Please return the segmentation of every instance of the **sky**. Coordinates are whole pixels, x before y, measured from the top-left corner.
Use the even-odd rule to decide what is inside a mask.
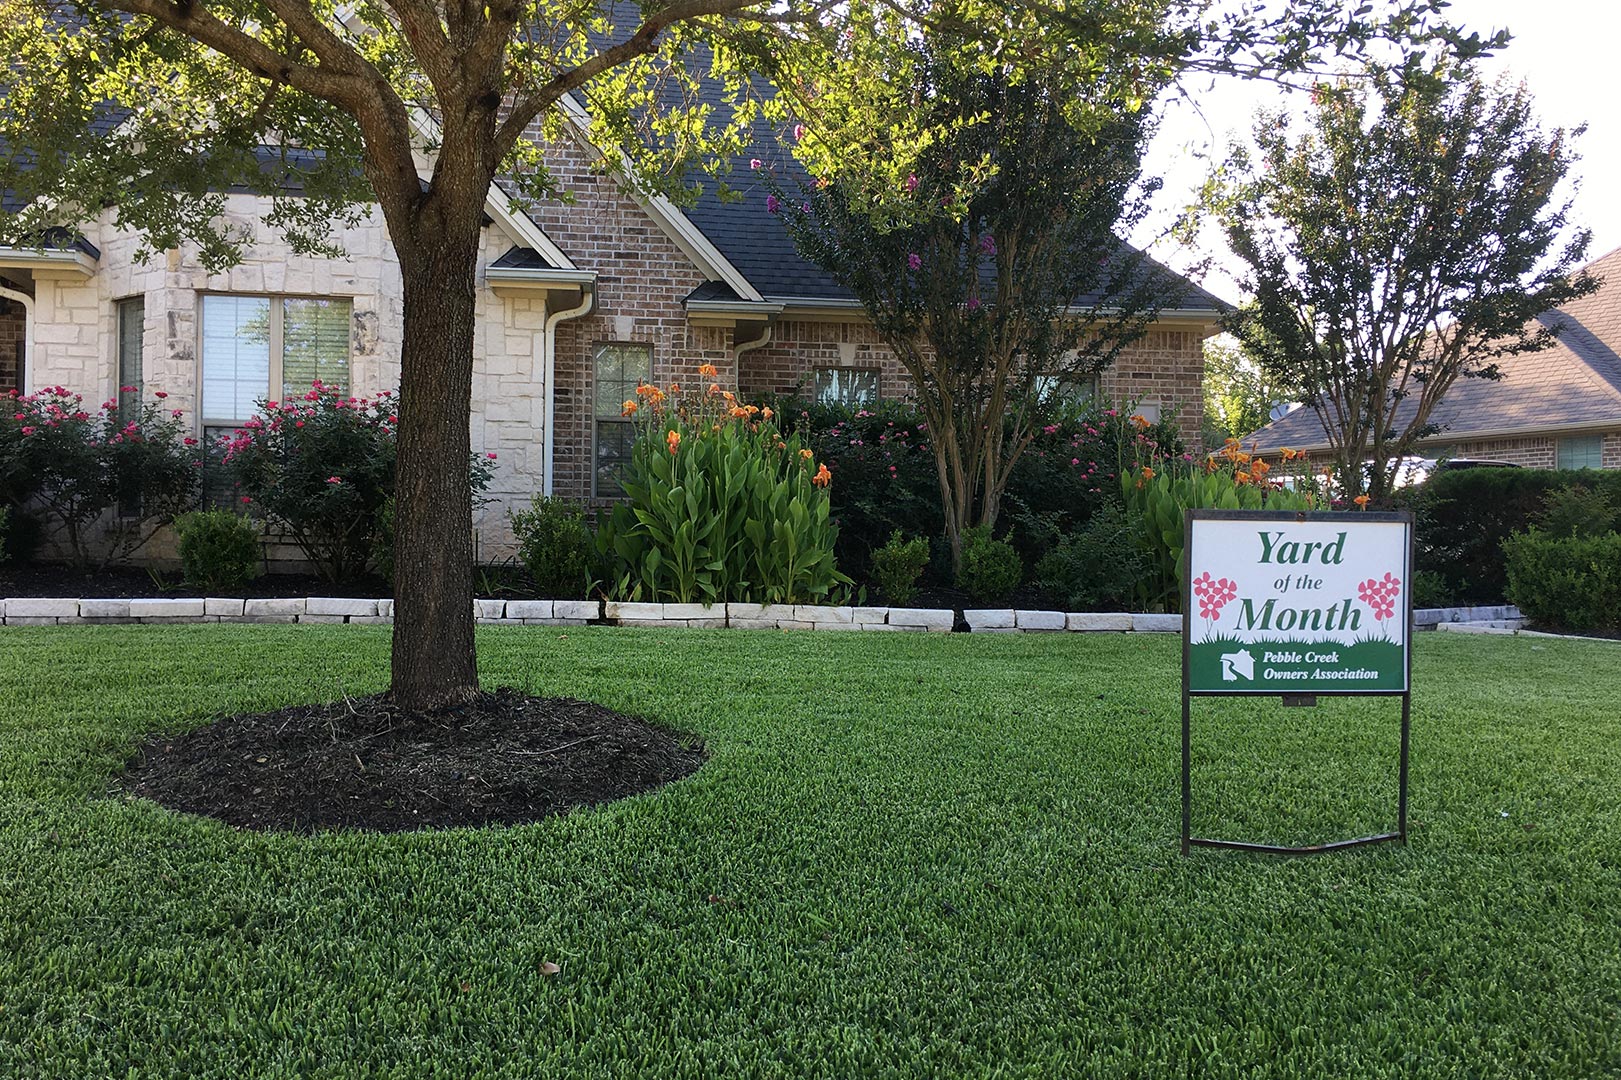
[[[1593,230],[1590,260],[1621,246],[1621,109],[1616,106],[1616,43],[1621,40],[1621,4],[1610,0],[1455,0],[1450,10],[1451,21],[1483,34],[1506,27],[1515,39],[1483,66],[1490,76],[1506,73],[1528,84],[1544,128],[1588,126],[1578,144],[1577,187],[1572,217],[1577,225]],[[1216,232],[1207,230],[1193,250],[1161,235],[1180,209],[1194,198],[1213,161],[1221,155],[1233,137],[1247,135],[1256,109],[1295,108],[1280,88],[1226,80],[1196,86],[1197,107],[1172,99],[1145,163],[1145,174],[1161,176],[1164,186],[1154,200],[1155,210],[1131,238],[1176,270],[1191,271],[1207,258],[1212,264],[1201,276],[1206,287],[1225,299],[1239,299],[1232,258]]]

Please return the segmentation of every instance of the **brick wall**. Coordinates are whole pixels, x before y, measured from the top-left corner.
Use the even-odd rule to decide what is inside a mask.
[[[897,399],[909,396],[912,382],[892,352],[880,341],[874,328],[863,322],[802,321],[784,320],[776,325],[771,345],[744,353],[739,385],[744,394],[790,394],[811,389],[814,368],[829,366],[864,368],[879,371],[880,398]],[[1202,425],[1203,338],[1198,330],[1190,329],[1152,329],[1143,340],[1124,350],[1113,365],[1102,373],[1099,392],[1112,403],[1138,401],[1159,406],[1165,415],[1175,417],[1186,443],[1198,447]]]
[[[25,318],[22,303],[0,297],[0,396],[12,389],[22,389],[22,366],[25,331]]]

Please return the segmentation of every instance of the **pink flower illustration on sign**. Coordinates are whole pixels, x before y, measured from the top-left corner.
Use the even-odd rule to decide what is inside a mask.
[[[1401,591],[1401,581],[1387,571],[1381,578],[1371,578],[1358,584],[1358,598],[1372,609],[1375,618],[1381,622],[1386,621],[1394,615],[1397,600]]]
[[[1200,615],[1207,620],[1219,620],[1222,608],[1236,597],[1236,583],[1224,577],[1214,579],[1206,572],[1192,582],[1192,591],[1199,605]]]

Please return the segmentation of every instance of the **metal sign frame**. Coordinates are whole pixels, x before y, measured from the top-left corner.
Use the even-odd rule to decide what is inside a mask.
[[[1187,509],[1184,515],[1181,599],[1182,603],[1181,798],[1181,852],[1186,857],[1194,846],[1220,848],[1283,855],[1309,855],[1392,841],[1405,844],[1408,836],[1408,786],[1412,679],[1412,638],[1414,630],[1411,584],[1412,577],[1414,516],[1411,511],[1378,512],[1266,511]],[[1404,690],[1351,690],[1317,691],[1307,694],[1281,693],[1275,690],[1190,690],[1190,660],[1192,621],[1191,563],[1193,522],[1197,519],[1290,522],[1403,523],[1407,529],[1403,599],[1406,622]],[[1191,823],[1192,798],[1191,781],[1191,702],[1193,697],[1247,697],[1278,696],[1285,706],[1315,706],[1317,697],[1399,697],[1401,702],[1398,774],[1398,822],[1396,831],[1304,846],[1292,846],[1192,836]]]

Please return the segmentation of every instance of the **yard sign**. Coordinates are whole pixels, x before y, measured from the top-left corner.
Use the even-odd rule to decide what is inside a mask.
[[[1311,852],[1389,839],[1405,840],[1410,682],[1412,514],[1408,513],[1351,513],[1188,510],[1185,519],[1183,578],[1183,851],[1196,844],[1290,853]],[[1192,697],[1276,695],[1287,705],[1315,705],[1316,696],[1378,695],[1402,698],[1398,832],[1300,849],[1190,837],[1191,774],[1190,702]]]

